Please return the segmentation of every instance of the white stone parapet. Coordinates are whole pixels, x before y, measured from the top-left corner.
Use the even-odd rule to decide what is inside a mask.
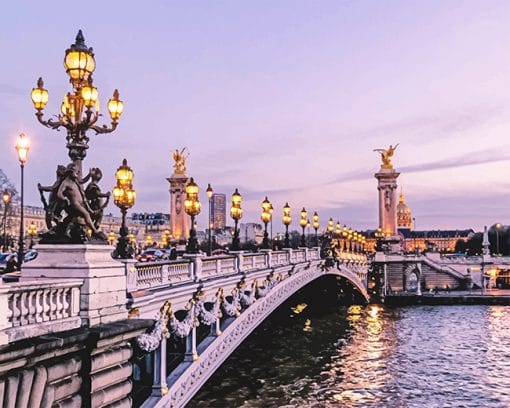
[[[0,345],[27,338],[74,329],[80,327],[82,322],[79,316],[80,308],[80,291],[83,281],[78,279],[63,281],[52,279],[32,281],[0,285]]]

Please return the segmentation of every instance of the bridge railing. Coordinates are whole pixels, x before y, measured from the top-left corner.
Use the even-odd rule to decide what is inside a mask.
[[[13,341],[77,328],[81,326],[80,309],[80,288],[83,284],[83,280],[70,280],[63,282],[52,279],[42,281],[13,283],[8,285],[0,285],[0,345],[6,344]]]
[[[244,272],[254,270],[268,268],[268,256],[264,253],[254,253],[252,254],[244,254],[242,258],[241,270]]]
[[[126,263],[127,289],[128,293],[140,290],[159,287],[188,282],[231,274],[275,267],[320,259],[320,248],[305,249],[274,251],[266,251],[258,253],[243,253],[220,256],[207,257],[185,258],[173,261],[164,261],[145,263]],[[201,260],[196,263],[196,259]]]
[[[163,286],[176,283],[193,280],[193,264],[187,259],[180,259],[182,260],[144,263],[126,263],[127,288],[128,292],[149,288]]]

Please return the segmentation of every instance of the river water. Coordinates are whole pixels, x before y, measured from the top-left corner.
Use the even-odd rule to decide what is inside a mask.
[[[287,303],[264,322],[226,361],[188,405],[190,407],[468,407],[510,407],[510,307],[498,306],[420,306],[390,309],[380,305],[356,306],[300,304]]]

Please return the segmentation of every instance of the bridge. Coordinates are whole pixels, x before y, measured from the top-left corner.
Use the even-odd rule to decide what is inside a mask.
[[[320,248],[287,249],[280,251],[263,250],[255,253],[237,252],[222,256],[205,257],[197,254],[185,255],[182,259],[150,263],[121,262],[111,259],[108,246],[87,246],[84,263],[97,265],[99,269],[92,268],[87,278],[76,278],[76,266],[81,260],[66,258],[64,245],[59,250],[58,262],[53,248],[46,254],[44,245],[40,245],[38,259],[24,266],[20,283],[3,284],[0,288],[0,402],[13,401],[19,406],[35,406],[39,404],[76,404],[84,406],[131,406],[134,398],[145,407],[183,406],[250,333],[282,303],[303,287],[324,276],[336,276],[367,301],[367,274],[369,263],[365,254],[344,251],[335,258],[320,259]],[[138,385],[149,380],[152,385],[148,393],[132,396]],[[170,349],[181,351],[177,359]],[[112,298],[121,305],[113,305]],[[166,358],[171,354],[174,358],[170,361]]]

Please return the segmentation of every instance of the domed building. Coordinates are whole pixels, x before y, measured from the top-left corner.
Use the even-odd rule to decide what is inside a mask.
[[[399,202],[397,206],[397,223],[398,229],[407,229],[411,230],[412,226],[412,218],[411,211],[408,206],[405,202],[403,192],[401,191],[399,199]]]

